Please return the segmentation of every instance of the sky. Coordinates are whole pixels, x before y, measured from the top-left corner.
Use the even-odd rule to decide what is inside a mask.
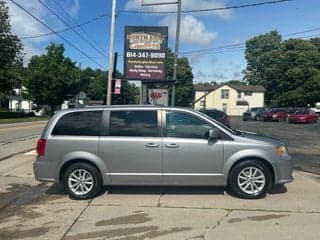
[[[320,37],[320,0],[293,0],[274,4],[214,11],[183,13],[181,19],[179,57],[188,57],[194,76],[194,83],[214,81],[219,83],[231,80],[239,80],[243,78],[242,72],[246,67],[244,42],[255,36],[276,30],[282,35],[284,40],[290,37],[307,39],[311,37]],[[44,54],[50,42],[63,43],[65,48],[65,56],[69,57],[83,68],[90,67],[94,69],[108,69],[109,59],[109,42],[111,19],[112,0],[13,0],[28,11],[51,29],[49,30],[23,11],[9,0],[5,0],[9,7],[10,22],[12,27],[12,32],[21,38],[24,48],[24,64],[27,65],[31,56]],[[169,26],[169,36],[168,47],[174,50],[176,23],[176,13],[161,14],[157,13],[141,13],[146,12],[177,11],[177,4],[150,6],[142,6],[142,3],[174,2],[176,0],[116,0],[116,7],[117,13],[115,29],[115,51],[119,53],[117,69],[123,73],[124,31],[124,26]],[[197,10],[230,7],[272,1],[270,0],[182,0],[182,10]],[[77,25],[82,25],[71,30],[60,32],[60,38],[57,34],[45,35],[53,31],[57,32]]]

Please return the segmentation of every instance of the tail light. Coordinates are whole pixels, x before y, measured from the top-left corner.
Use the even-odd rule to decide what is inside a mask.
[[[39,156],[43,156],[45,154],[46,140],[47,139],[39,139],[37,143],[36,151],[38,155]]]

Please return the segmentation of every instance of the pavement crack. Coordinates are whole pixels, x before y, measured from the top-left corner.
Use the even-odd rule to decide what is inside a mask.
[[[0,161],[6,160],[17,155],[28,152],[35,149],[35,147],[31,147],[33,148],[29,148],[18,152],[15,152],[15,153],[3,156],[0,156]]]
[[[76,219],[75,217],[75,219],[70,226],[66,231],[64,234],[61,238],[61,240],[64,240],[65,239],[67,235],[70,231],[80,218],[86,210],[91,204],[93,200],[92,198],[91,200],[89,200],[87,204],[80,213]]]
[[[226,220],[233,211],[231,210],[225,210],[226,212],[226,214],[218,220],[216,224],[207,230],[204,234],[199,237],[202,237],[200,238],[204,240],[206,239],[206,235],[210,232],[214,230],[221,225],[222,222]]]

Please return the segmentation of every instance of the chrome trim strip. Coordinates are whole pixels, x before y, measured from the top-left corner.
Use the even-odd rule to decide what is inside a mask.
[[[201,173],[111,173],[108,175],[119,176],[125,176],[123,175],[132,176],[223,176],[223,174],[219,174]]]

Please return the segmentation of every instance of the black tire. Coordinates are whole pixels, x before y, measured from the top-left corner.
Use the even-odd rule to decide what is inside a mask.
[[[239,163],[234,166],[231,171],[229,175],[228,182],[228,187],[235,196],[246,199],[256,199],[265,197],[271,186],[272,180],[272,176],[267,166],[258,160],[246,160]],[[239,175],[242,174],[248,170],[248,172],[250,168],[254,170],[257,169],[258,176],[264,176],[264,184],[255,182],[256,186],[262,189],[257,189],[256,191],[252,191],[252,193],[247,193],[250,191],[255,187],[250,182],[250,180],[242,180],[243,175]],[[246,187],[248,183],[249,185],[251,189],[248,189],[246,193],[240,186],[240,185],[239,181],[248,181],[247,183],[241,182],[246,185],[243,187]],[[261,182],[263,180],[257,180]]]
[[[75,163],[68,167],[63,177],[63,184],[71,199],[82,200],[91,199],[93,198],[101,191],[102,181],[100,173],[95,166],[92,165],[87,163],[79,162],[80,163]],[[88,185],[84,186],[90,188],[88,192],[84,191],[80,194],[75,192],[72,188],[70,184],[69,178],[72,178],[71,174],[75,173],[76,177],[78,172],[81,173],[85,173],[84,178],[92,179],[92,183],[91,185],[91,180],[85,183],[85,179],[82,179],[82,184],[90,183],[88,187]],[[74,184],[78,184],[80,183],[76,183]],[[83,189],[82,187],[80,186]]]

